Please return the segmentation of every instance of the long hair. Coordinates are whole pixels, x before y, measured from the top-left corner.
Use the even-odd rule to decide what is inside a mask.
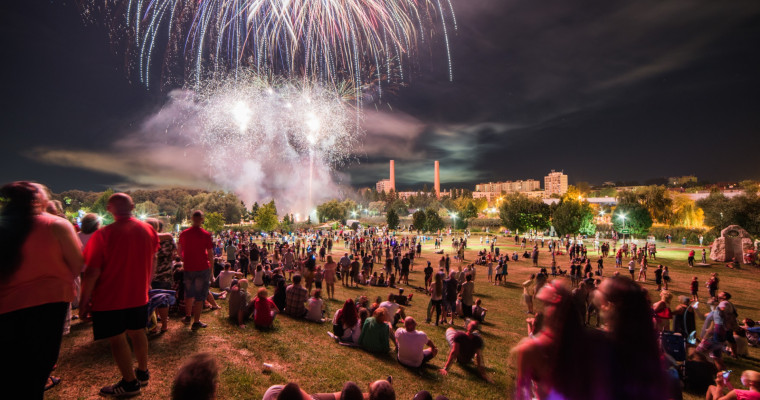
[[[555,291],[555,302],[548,303],[554,306],[554,312],[544,318],[543,329],[550,329],[554,337],[555,343],[555,351],[554,355],[551,381],[557,391],[569,399],[575,399],[586,398],[591,383],[588,371],[583,368],[579,368],[578,364],[584,357],[588,350],[588,335],[575,310],[574,304],[570,290],[557,279],[545,285],[546,289]]]
[[[441,273],[437,273],[434,277],[434,283],[433,296],[439,297],[438,296],[443,296],[443,284],[442,275]]]
[[[353,299],[347,299],[342,309],[341,316],[342,321],[345,326],[351,327],[355,326],[358,320],[358,313]]]
[[[645,290],[631,279],[623,277],[612,277],[607,279],[603,294],[612,305],[612,311],[607,318],[612,356],[617,360],[625,360],[617,364],[617,371],[612,376],[611,388],[614,392],[614,399],[660,399],[667,398],[668,394],[664,371],[660,361],[660,353],[657,335],[652,318],[652,309]]]
[[[33,227],[34,213],[34,202],[37,198],[39,191],[36,186],[28,182],[20,181],[5,185],[0,190],[3,206],[0,212],[0,254],[5,255],[0,263],[0,279],[4,280],[11,277],[18,269],[23,261],[22,247]]]

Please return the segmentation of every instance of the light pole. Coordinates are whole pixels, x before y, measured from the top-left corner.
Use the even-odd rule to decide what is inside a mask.
[[[619,217],[623,222],[623,226],[622,230],[623,236],[623,244],[625,244],[626,227],[625,223],[626,219],[626,215],[624,214],[620,214]]]

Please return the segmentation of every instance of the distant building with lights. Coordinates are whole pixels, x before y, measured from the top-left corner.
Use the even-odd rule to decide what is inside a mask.
[[[379,181],[378,181],[376,185],[376,191],[379,193],[388,193],[394,190],[393,186],[390,179],[384,179]]]
[[[562,172],[556,172],[555,170],[551,170],[551,171],[544,179],[544,196],[548,198],[555,194],[562,196],[567,192],[568,188],[568,176]]]
[[[518,193],[522,193],[531,196],[536,196],[535,192],[540,192],[540,196],[544,195],[541,191],[540,182],[532,179],[524,180],[497,182],[492,182],[477,184],[473,193],[473,198],[484,198],[489,202],[503,194]]]

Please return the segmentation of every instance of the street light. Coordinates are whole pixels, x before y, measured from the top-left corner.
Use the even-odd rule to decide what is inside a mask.
[[[626,231],[625,227],[626,215],[624,214],[620,214],[619,217],[623,222],[623,230],[622,228],[623,234],[623,242],[625,245],[625,234],[626,236],[625,229]]]

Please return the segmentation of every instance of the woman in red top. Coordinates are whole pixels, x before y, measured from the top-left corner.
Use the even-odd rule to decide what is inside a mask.
[[[271,299],[268,298],[268,291],[263,287],[257,291],[257,296],[254,300],[254,323],[256,327],[263,328],[270,328],[274,321],[275,316],[280,310]]]
[[[0,188],[0,196],[5,200],[0,214],[0,254],[4,255],[0,268],[0,327],[0,343],[4,344],[0,350],[0,359],[13,361],[13,366],[0,375],[0,384],[4,387],[15,387],[26,391],[22,398],[42,399],[46,381],[58,357],[64,324],[68,308],[68,303],[74,300],[74,279],[80,272],[83,261],[74,227],[64,219],[44,212],[48,199],[44,186],[27,182],[15,182]]]
[[[656,331],[670,330],[670,321],[672,318],[672,313],[670,307],[673,295],[667,291],[662,291],[660,294],[660,301],[653,304],[653,308],[655,327]]]

